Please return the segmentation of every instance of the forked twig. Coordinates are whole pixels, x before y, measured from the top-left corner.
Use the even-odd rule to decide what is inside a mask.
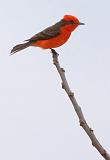
[[[96,137],[94,133],[93,129],[90,128],[86,121],[81,108],[78,104],[75,97],[73,92],[71,91],[68,83],[66,79],[65,72],[65,70],[64,69],[60,67],[60,64],[58,60],[58,53],[53,49],[51,49],[53,61],[53,63],[57,69],[58,72],[62,81],[62,87],[66,92],[68,96],[71,101],[74,108],[79,119],[80,126],[83,128],[91,140],[92,144],[99,152],[106,160],[110,160],[110,156],[107,152],[102,146]]]

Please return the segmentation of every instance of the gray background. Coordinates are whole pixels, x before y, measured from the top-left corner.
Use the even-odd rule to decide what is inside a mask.
[[[70,84],[72,90],[74,90],[77,100],[82,108],[86,118],[90,125],[95,131],[98,138],[104,147],[110,152],[110,0],[94,0],[90,1],[86,0],[58,0],[54,1],[48,0],[18,0],[20,1],[12,0],[4,0],[0,2],[0,160],[70,160],[77,159],[91,160],[95,159],[98,160],[103,159],[96,150],[92,147],[89,139],[78,123],[78,119],[66,94],[61,88],[59,75],[57,73],[55,68],[52,63],[51,55],[49,50],[44,50],[37,48],[31,47],[12,56],[8,56],[9,53],[13,46],[32,36],[46,27],[53,24],[62,18],[63,14],[71,14],[76,16],[87,25],[78,27],[72,35],[68,42],[63,46],[57,49],[60,55],[59,57],[61,65],[65,68],[67,78]]]

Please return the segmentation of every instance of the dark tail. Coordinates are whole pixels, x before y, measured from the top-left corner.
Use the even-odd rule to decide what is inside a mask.
[[[30,42],[26,42],[28,43],[19,44],[14,47],[13,48],[10,53],[10,55],[11,55],[17,52],[26,48],[30,46],[32,44]]]

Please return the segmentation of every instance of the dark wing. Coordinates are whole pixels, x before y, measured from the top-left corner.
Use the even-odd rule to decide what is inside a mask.
[[[26,41],[33,42],[40,40],[45,40],[53,38],[59,35],[60,33],[60,29],[61,27],[66,25],[67,23],[63,20],[60,21],[56,23],[56,24],[51,26],[40,32],[35,35],[31,38],[26,40]]]

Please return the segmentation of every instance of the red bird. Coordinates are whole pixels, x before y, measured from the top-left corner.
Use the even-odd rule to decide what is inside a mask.
[[[64,44],[69,38],[73,30],[74,31],[78,26],[79,25],[84,25],[84,23],[79,22],[78,18],[74,17],[76,16],[69,15],[65,15],[60,21],[53,25],[34,35],[32,38],[25,40],[27,42],[20,44],[17,45],[12,49],[10,54],[13,54],[17,52],[30,46],[41,47],[39,48],[48,49],[56,48]]]

